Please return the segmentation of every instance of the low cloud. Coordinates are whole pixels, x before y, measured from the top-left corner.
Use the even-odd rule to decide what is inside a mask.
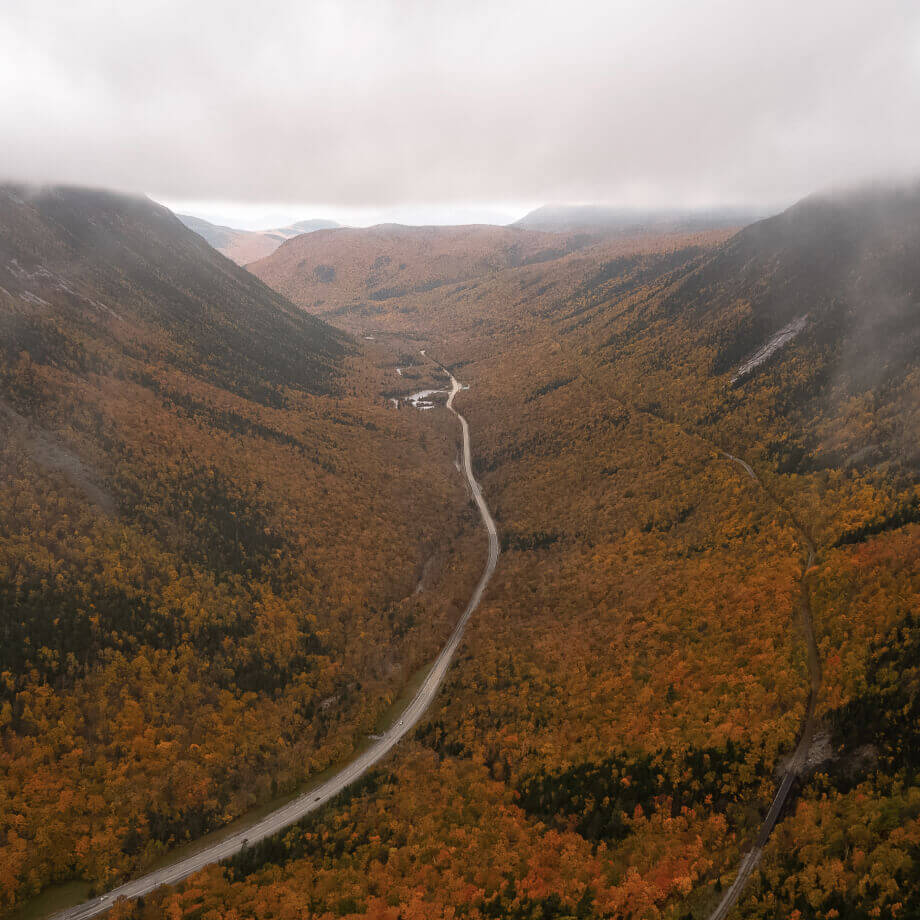
[[[260,3],[77,0],[59,5],[45,1],[0,6],[0,178],[69,182],[144,191],[168,199],[317,203],[345,209],[492,202],[593,201],[656,206],[732,203],[783,204],[815,189],[873,178],[905,178],[920,171],[920,6],[913,0],[806,0],[599,2],[317,2],[270,0]]]

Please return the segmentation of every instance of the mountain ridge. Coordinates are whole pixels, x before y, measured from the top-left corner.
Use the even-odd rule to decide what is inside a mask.
[[[695,231],[742,227],[763,216],[763,212],[757,209],[738,207],[687,209],[653,209],[629,208],[601,205],[562,205],[541,205],[509,226],[548,232],[571,232],[576,231],[619,234],[647,232]]]

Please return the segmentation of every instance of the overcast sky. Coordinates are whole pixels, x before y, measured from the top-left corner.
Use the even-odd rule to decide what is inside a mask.
[[[328,216],[359,223],[393,215],[508,215],[542,202],[598,202],[657,207],[729,204],[783,205],[819,187],[920,174],[920,2],[916,0],[564,0],[484,0],[405,0],[398,2],[275,0],[241,3],[230,0],[0,0],[0,178],[90,184],[140,191],[176,206],[238,220]]]

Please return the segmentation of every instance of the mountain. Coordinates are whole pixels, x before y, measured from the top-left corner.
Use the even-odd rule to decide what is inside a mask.
[[[783,213],[745,228],[716,251],[715,255],[634,314],[627,325],[611,325],[599,308],[593,318],[611,334],[608,359],[629,364],[648,381],[659,380],[670,405],[677,399],[684,370],[712,382],[758,392],[769,381],[774,411],[793,427],[777,434],[788,465],[796,454],[800,463],[842,465],[885,462],[920,469],[920,452],[912,434],[918,422],[916,376],[920,363],[920,313],[917,308],[920,274],[920,186],[894,189],[880,188],[811,196]],[[854,404],[872,406],[873,424],[857,434]],[[708,387],[701,400],[713,399]]]
[[[479,324],[494,325],[510,313],[511,304],[527,305],[546,298],[572,281],[596,274],[600,265],[612,272],[628,272],[629,266],[651,256],[663,263],[679,264],[688,252],[699,252],[725,240],[733,232],[727,229],[610,235],[579,233],[546,233],[491,226],[431,227],[388,226],[320,232],[288,241],[269,257],[246,267],[305,310],[355,334],[382,331],[419,334],[433,339],[466,329],[474,316]],[[488,302],[493,289],[502,300],[501,311]]]
[[[300,221],[285,227],[262,231],[248,231],[213,224],[201,218],[189,215],[178,215],[179,219],[188,227],[203,238],[212,246],[226,256],[241,265],[263,258],[271,254],[282,242],[295,236],[320,230],[338,228],[340,225],[333,221],[318,219]]]
[[[398,302],[402,298],[521,265],[550,261],[591,244],[590,234],[551,234],[486,225],[414,227],[390,224],[363,229],[344,229],[333,232],[319,232],[289,240],[270,256],[247,266],[252,272],[309,312],[321,314],[346,310],[371,314],[382,311],[381,304]]]
[[[610,234],[634,234],[638,232],[660,232],[693,231],[741,227],[761,216],[749,209],[733,208],[686,210],[647,210],[609,207],[596,205],[545,205],[530,212],[511,226],[519,228],[547,232],[584,232]]]
[[[394,412],[380,395],[381,373],[351,338],[301,311],[208,245],[166,209],[146,199],[82,188],[0,188],[0,732],[0,912],[55,882],[83,879],[99,884],[155,861],[164,849],[226,823],[258,803],[289,791],[352,751],[448,633],[477,575],[474,562],[451,547],[466,534],[465,493],[452,463],[454,426],[426,421],[421,413]]]
[[[903,376],[920,352],[916,292],[920,287],[920,265],[911,256],[920,249],[920,186],[906,189],[874,189],[810,197],[781,214],[748,227],[723,248],[715,260],[672,296],[706,306],[707,311],[728,309],[730,301],[750,301],[749,319],[715,358],[715,369],[729,367],[779,328],[806,316],[809,321],[805,328],[814,328],[814,346],[837,351],[835,373],[846,375],[854,385]]]
[[[348,347],[342,335],[302,314],[243,270],[234,268],[195,235],[187,232],[168,210],[145,200],[80,189],[33,190],[4,186],[0,247],[0,281],[10,304],[3,317],[5,351],[10,358],[31,346],[63,363],[76,347],[61,341],[61,354],[54,354],[52,329],[66,322],[80,329],[81,346],[103,355],[111,339],[112,321],[130,330],[138,360],[160,360],[177,371],[195,368],[213,383],[268,404],[283,401],[282,388],[292,386],[315,392],[333,392],[338,366]]]

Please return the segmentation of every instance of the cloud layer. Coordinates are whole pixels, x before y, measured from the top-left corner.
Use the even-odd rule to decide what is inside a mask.
[[[782,203],[829,185],[920,174],[920,5],[913,0],[797,0],[664,0],[585,2],[384,2],[269,0],[245,5],[225,2],[40,0],[0,5],[0,178],[74,182],[143,191],[168,198],[324,203],[345,208],[464,202],[605,201],[626,204]]]

